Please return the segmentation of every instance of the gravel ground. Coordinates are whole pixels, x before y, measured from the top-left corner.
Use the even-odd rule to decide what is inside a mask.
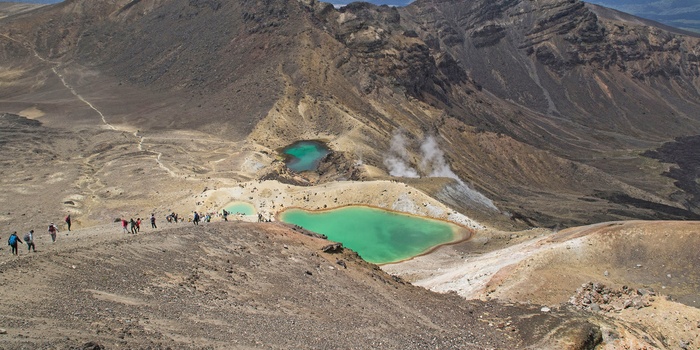
[[[412,349],[442,348],[509,349],[526,347],[555,348],[583,345],[598,328],[573,311],[560,310],[544,313],[536,306],[507,305],[496,302],[468,301],[454,294],[438,294],[406,283],[361,260],[355,253],[347,250],[337,255],[320,251],[327,241],[301,234],[302,230],[276,223],[269,224],[222,222],[197,227],[189,224],[172,225],[168,228],[129,235],[121,233],[116,225],[85,229],[61,235],[55,244],[40,240],[38,253],[21,252],[20,257],[11,257],[5,247],[0,260],[0,327],[6,332],[0,336],[3,349],[128,348],[205,348]]]

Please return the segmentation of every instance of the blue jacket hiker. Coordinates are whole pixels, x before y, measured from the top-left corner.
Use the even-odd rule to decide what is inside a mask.
[[[198,225],[200,220],[200,216],[198,212],[195,211],[194,214],[194,219],[193,221],[194,225]]]
[[[12,254],[17,255],[18,255],[18,243],[23,243],[17,235],[17,234],[16,230],[14,233],[12,233],[8,239],[8,245],[10,245]]]

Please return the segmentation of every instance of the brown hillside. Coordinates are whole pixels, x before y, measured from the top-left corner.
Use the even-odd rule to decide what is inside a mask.
[[[626,222],[610,222],[549,232],[540,229],[517,232],[479,232],[470,241],[441,248],[429,254],[402,263],[383,265],[384,270],[437,292],[456,292],[468,299],[478,298],[571,307],[614,319],[626,330],[615,339],[607,339],[601,349],[642,349],[642,345],[629,344],[630,340],[640,336],[655,348],[676,349],[683,344],[689,349],[695,348],[700,341],[700,277],[697,272],[698,260],[697,247],[700,243],[699,222],[630,221]]]
[[[542,2],[418,2],[400,9],[358,3],[339,9],[313,1],[226,2],[216,1],[117,1],[113,3],[73,0],[2,19],[0,54],[4,59],[0,99],[3,112],[39,111],[46,126],[103,127],[129,131],[190,130],[210,134],[227,141],[247,140],[273,150],[300,139],[326,139],[349,159],[386,172],[384,162],[392,134],[401,129],[408,138],[409,166],[420,166],[419,144],[427,135],[434,135],[455,174],[496,203],[502,212],[536,225],[575,224],[622,218],[668,219],[695,218],[695,198],[676,194],[685,190],[663,175],[669,166],[639,155],[677,137],[698,134],[697,58],[692,53],[699,39],[644,26],[600,18],[579,2],[550,1]],[[465,211],[472,207],[468,198],[457,198]]]
[[[700,184],[699,39],[572,0],[418,0],[403,9],[357,2],[341,8],[317,1],[246,0],[70,0],[37,8],[0,6],[0,240],[10,232],[37,231],[39,252],[12,257],[3,245],[0,256],[0,348],[85,348],[91,340],[108,348],[344,348],[591,349],[692,348],[700,344],[697,261]],[[365,263],[355,253],[327,254],[319,249],[328,242],[279,223],[251,224],[259,218],[275,221],[286,208],[325,209],[360,204],[464,225],[463,240],[403,262],[379,267]],[[314,171],[294,172],[285,165],[282,148],[300,140],[320,140],[332,150]],[[123,235],[114,220],[149,217],[153,213],[162,229],[133,236]],[[194,212],[213,213],[215,223],[197,227],[186,223],[167,225],[164,217],[173,212],[188,220]],[[217,214],[234,202],[247,202],[261,215],[234,216],[225,224]],[[45,231],[51,221],[60,225],[59,241],[51,245]],[[70,213],[75,230],[67,234],[62,219]],[[444,293],[438,294],[410,285],[406,281]]]
[[[328,254],[320,250],[328,241],[303,236],[298,230],[275,224],[216,223],[198,227],[182,224],[157,231],[145,228],[136,236],[122,234],[118,226],[103,226],[59,235],[55,244],[41,234],[36,254],[23,251],[18,259],[3,254],[0,263],[2,298],[0,309],[3,319],[0,325],[8,333],[0,335],[4,349],[43,348],[79,348],[90,342],[109,348],[277,348],[343,349],[366,348],[402,349],[447,348],[479,349],[490,348],[581,348],[600,337],[600,327],[588,322],[584,316],[568,310],[544,313],[537,307],[467,301],[453,294],[438,294],[405,283],[360,260],[354,253]],[[34,307],[25,307],[28,300]]]

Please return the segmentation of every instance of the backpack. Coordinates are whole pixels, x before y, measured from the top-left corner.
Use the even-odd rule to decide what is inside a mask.
[[[56,231],[56,229],[54,225],[49,225],[48,230],[51,233],[55,233]]]
[[[8,245],[15,245],[17,241],[17,236],[13,234],[13,235],[10,236],[8,240]]]
[[[23,238],[25,238],[23,239],[27,242],[30,242],[31,241],[29,233],[26,233]]]

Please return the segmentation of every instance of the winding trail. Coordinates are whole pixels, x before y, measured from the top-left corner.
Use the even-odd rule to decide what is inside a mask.
[[[20,44],[27,50],[33,53],[34,56],[41,61],[53,65],[51,69],[53,73],[57,76],[65,87],[76,97],[82,102],[89,106],[93,110],[98,113],[101,118],[103,124],[112,130],[118,130],[117,128],[107,122],[104,114],[75,90],[66,80],[63,75],[59,73],[57,69],[61,64],[61,62],[53,61],[47,59],[38,54],[38,53],[34,47],[26,43],[16,39],[6,34],[0,34],[0,36],[12,41]]]
[[[64,86],[76,97],[81,101],[87,105],[93,110],[98,113],[101,118],[103,124],[107,127],[112,130],[119,130],[109,123],[107,121],[104,114],[91,103],[82,96],[69,84],[67,82],[63,76],[57,71],[56,67],[53,67],[52,70],[55,74],[61,81]]]
[[[36,58],[43,62],[52,64],[57,66],[61,63],[60,62],[48,60],[40,56],[36,50],[35,51],[34,47],[26,43],[11,37],[10,35],[0,33],[0,36],[4,37],[9,40],[18,43],[23,46],[26,50],[31,51]]]
[[[74,87],[69,84],[63,74],[59,73],[59,68],[62,64],[62,62],[48,60],[40,55],[32,45],[14,38],[6,34],[0,33],[0,36],[17,43],[29,51],[39,60],[45,63],[52,65],[51,70],[60,80],[64,87],[68,89],[76,98],[85,104],[99,115],[103,126],[114,131],[126,131],[126,130],[118,128],[108,122],[105,114],[89,101],[80,94]],[[178,175],[173,171],[162,163],[161,158],[163,153],[159,152],[147,151],[155,155],[156,155],[155,160],[159,167],[167,172],[171,177],[177,177]],[[137,146],[139,151],[144,151],[143,144],[145,137],[138,135],[138,129],[133,135],[139,139]]]
[[[167,172],[170,176],[175,177],[179,177],[176,173],[166,166],[161,162],[161,158],[163,154],[162,152],[156,152],[148,150],[145,152],[148,152],[156,155],[155,161],[160,168]],[[144,151],[143,146],[143,144],[146,139],[146,137],[139,134],[139,130],[138,130],[133,133],[133,135],[139,139],[139,141],[137,147],[139,151]]]

